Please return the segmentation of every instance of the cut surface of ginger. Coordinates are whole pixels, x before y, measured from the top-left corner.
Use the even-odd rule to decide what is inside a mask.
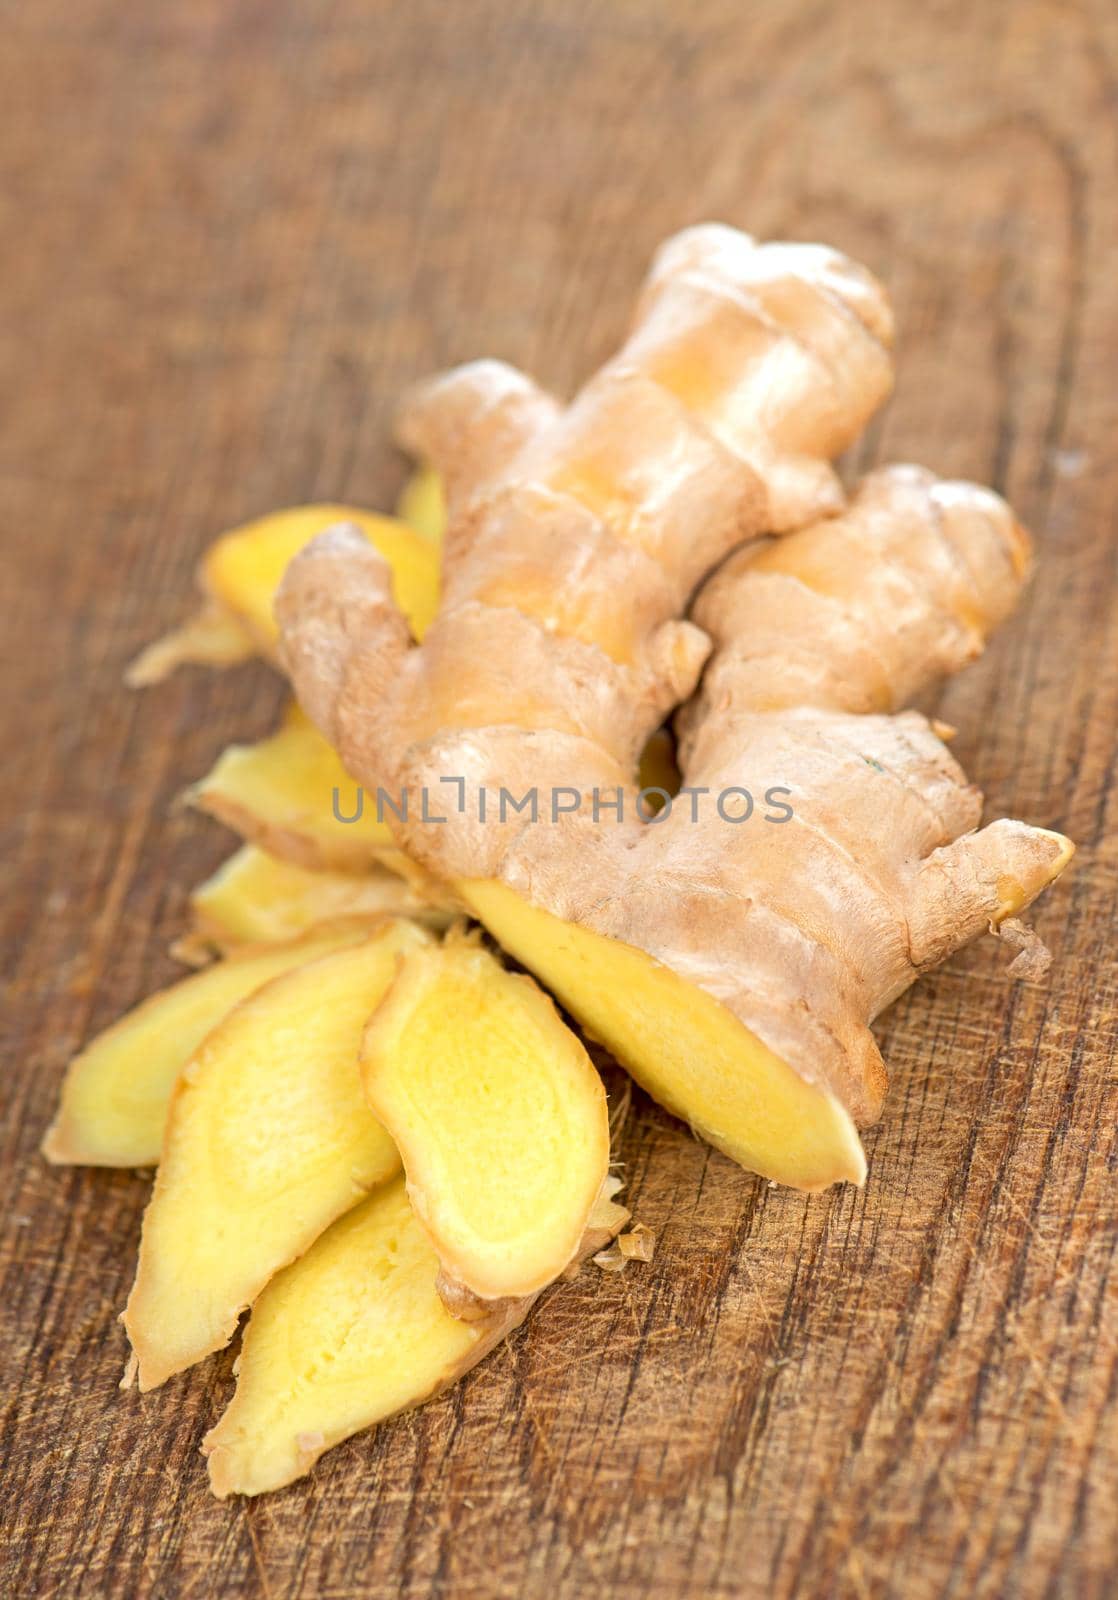
[[[323,1451],[352,1434],[427,1398],[478,1359],[486,1330],[482,1324],[457,1321],[444,1307],[435,1289],[438,1262],[430,1242],[410,1209],[402,1179],[385,1185],[330,1228],[302,1258],[275,1278],[259,1298],[242,1340],[236,1394],[203,1445],[215,1494],[256,1494],[277,1488],[304,1474]]]
[[[399,520],[343,505],[320,504],[277,511],[230,531],[212,544],[202,559],[200,577],[207,592],[232,612],[246,625],[265,653],[272,654],[278,635],[272,611],[274,595],[288,563],[311,539],[338,522],[354,523],[392,567],[392,591],[416,638],[421,638],[437,607],[439,580],[438,553],[432,542]]]
[[[179,1072],[214,1027],[235,1006],[274,977],[368,936],[368,927],[354,922],[319,928],[306,937],[263,950],[249,950],[156,993],[99,1035],[71,1062],[62,1089],[58,1113],[43,1143],[43,1153],[52,1162],[124,1167],[151,1166],[159,1160],[169,1101]]]
[[[208,773],[186,793],[189,801],[271,855],[313,871],[366,872],[374,861],[392,862],[400,857],[386,822],[377,820],[375,795],[361,795],[333,749],[295,703],[289,705],[278,731],[254,744],[228,746]]]
[[[795,1073],[716,999],[639,950],[530,906],[504,883],[476,880],[457,884],[457,891],[503,948],[540,978],[592,1036],[603,1043],[657,1101],[689,1122],[694,1131],[748,1169],[797,1188],[816,1191],[838,1181],[864,1182],[866,1160],[853,1120],[837,1098]]]
[[[274,1273],[305,1251],[322,1230],[400,1167],[396,1147],[364,1103],[357,1062],[363,1026],[392,981],[398,956],[431,939],[418,925],[401,920],[389,922],[363,942],[278,978],[230,1012],[184,1069],[173,1094],[154,1192],[145,1215],[137,1274],[123,1319],[135,1355],[140,1388],[147,1390],[227,1344],[242,1313]]]
[[[437,545],[445,520],[438,522],[443,493],[436,474],[421,471],[407,491],[409,514],[403,521],[342,505],[314,505],[280,510],[228,532],[212,544],[201,560],[198,577],[206,596],[201,607],[181,625],[143,649],[128,668],[124,678],[131,688],[147,687],[162,681],[183,664],[229,667],[260,653],[273,659],[278,635],[273,613],[274,595],[289,560],[310,540],[341,520],[356,525],[392,567],[392,592],[417,640],[421,638],[437,607],[440,575]]]
[[[190,936],[175,947],[175,953],[188,960],[206,960],[215,952],[226,954],[246,945],[272,943],[303,935],[319,924],[343,917],[389,915],[417,915],[430,926],[446,924],[447,916],[426,903],[409,883],[385,867],[375,865],[365,874],[310,870],[273,856],[254,845],[244,845],[191,894],[194,925]]]
[[[574,1257],[608,1170],[610,1138],[605,1090],[582,1044],[532,978],[511,973],[474,938],[452,936],[444,946],[409,951],[388,994],[368,1023],[362,1046],[362,1071],[368,1104],[399,1145],[413,1207],[435,1246],[446,1280],[486,1301],[535,1293],[557,1277]]]
[[[235,1397],[203,1442],[213,1491],[219,1496],[264,1493],[305,1475],[325,1449],[435,1395],[475,1365],[526,1316],[535,1296],[494,1307],[479,1320],[460,1322],[447,1311],[434,1286],[439,1263],[427,1234],[414,1215],[401,1177],[383,1186],[324,1233],[303,1257],[274,1278],[258,1299],[243,1337]],[[593,1213],[579,1256],[600,1248],[623,1227],[629,1213],[609,1198],[609,1186]]]
[[[447,521],[447,506],[441,478],[436,470],[428,466],[419,466],[405,483],[398,500],[396,510],[399,519],[435,545],[440,545],[445,535]]]

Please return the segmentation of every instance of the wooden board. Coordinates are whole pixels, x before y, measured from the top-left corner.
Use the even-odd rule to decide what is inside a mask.
[[[5,227],[0,348],[6,972],[0,1317],[4,1352],[2,1592],[28,1596],[617,1596],[1092,1597],[1115,1593],[1118,1460],[1115,1345],[1118,864],[1118,16],[1109,0],[816,5],[809,0],[667,0],[366,4],[358,0],[42,0],[5,7],[0,40],[0,199]],[[655,1263],[613,1277],[587,1270],[456,1391],[419,1413],[336,1450],[308,1482],[251,1506],[210,1500],[197,1443],[230,1392],[228,1356],[142,1400],[116,1391],[125,1348],[118,1326],[147,1186],[134,1176],[48,1170],[36,1155],[64,1062],[82,1040],[175,972],[166,954],[190,888],[229,848],[216,827],[174,809],[175,797],[227,741],[268,728],[282,689],[262,667],[220,676],[191,671],[145,696],[123,691],[120,671],[137,648],[183,614],[196,554],[221,527],[282,504],[331,497],[389,506],[403,472],[386,435],[394,396],[413,377],[474,353],[500,354],[568,390],[615,342],[652,246],[677,226],[713,215],[767,235],[826,238],[869,262],[889,284],[901,324],[899,391],[850,464],[905,458],[996,484],[1037,532],[1043,566],[1021,615],[938,704],[991,808],[1067,830],[1082,854],[1036,919],[1055,956],[1046,987],[1010,986],[993,942],[956,960],[893,1008],[880,1032],[895,1078],[865,1186],[807,1199],[749,1179],[640,1098],[623,1146],[632,1205],[659,1238]]]

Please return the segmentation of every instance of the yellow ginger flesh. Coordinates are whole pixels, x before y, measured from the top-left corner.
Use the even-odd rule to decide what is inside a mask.
[[[400,856],[386,821],[377,821],[375,790],[362,796],[334,750],[296,705],[291,705],[278,731],[254,744],[228,746],[209,773],[187,791],[190,802],[274,856],[313,871],[366,872],[375,859],[390,864]]]
[[[153,1197],[145,1214],[137,1274],[123,1319],[135,1355],[140,1389],[150,1389],[229,1342],[241,1313],[276,1272],[303,1252],[326,1226],[399,1168],[397,1148],[364,1103],[357,1064],[362,1028],[392,981],[398,957],[431,937],[414,923],[393,920],[359,944],[277,978],[232,1010],[183,1069],[172,1099]]]
[[[401,876],[375,864],[363,874],[324,870],[310,870],[271,855],[254,845],[244,845],[190,896],[193,925],[191,934],[174,948],[180,959],[205,960],[215,953],[229,954],[246,945],[276,943],[306,934],[315,926],[341,918],[386,915],[413,915],[434,926],[445,924],[448,915],[427,903]]]
[[[532,969],[567,1008],[575,1010],[585,1030],[606,1047],[644,1089],[716,1147],[748,1169],[803,1190],[817,1190],[842,1180],[862,1183],[866,1168],[861,1142],[850,1115],[832,1092],[810,1084],[754,1036],[725,1006],[634,947],[564,920],[531,905],[499,881],[459,883],[458,891],[506,951]]]
[[[258,1299],[242,1341],[236,1395],[203,1443],[214,1493],[253,1495],[273,1490],[305,1474],[324,1451],[359,1431],[432,1397],[478,1363],[528,1313],[534,1297],[496,1307],[474,1322],[452,1317],[436,1292],[437,1256],[408,1202],[402,1178],[385,1185],[330,1228],[302,1258],[276,1277]],[[626,1210],[604,1196],[596,1206],[579,1252],[582,1257],[602,1247],[628,1221]]]
[[[421,466],[410,476],[401,492],[396,508],[399,519],[436,545],[440,544],[445,534],[447,517],[445,496],[440,475],[431,466]]]
[[[278,635],[273,612],[275,593],[287,564],[302,547],[328,527],[342,522],[359,532],[384,557],[391,569],[394,596],[416,637],[421,637],[437,608],[439,587],[438,521],[441,491],[437,478],[419,473],[411,497],[428,528],[425,532],[394,519],[344,505],[329,504],[302,506],[276,511],[224,534],[209,547],[198,568],[198,582],[206,597],[200,609],[183,624],[145,648],[125,672],[130,687],[143,687],[160,682],[180,665],[195,664],[225,668],[259,653],[273,657]]]
[[[318,929],[307,937],[239,955],[158,992],[97,1037],[71,1063],[63,1085],[58,1112],[42,1148],[51,1162],[123,1167],[152,1166],[159,1160],[170,1097],[181,1069],[211,1031],[231,1009],[276,976],[364,938],[368,930],[358,922]]]
[[[391,989],[368,1023],[362,1047],[362,1069],[368,1104],[399,1146],[413,1207],[428,1232],[450,1283],[486,1300],[529,1295],[555,1279],[574,1256],[609,1167],[609,1126],[604,1088],[585,1050],[532,979],[509,973],[476,940],[453,939],[439,949],[418,949],[406,955]]]

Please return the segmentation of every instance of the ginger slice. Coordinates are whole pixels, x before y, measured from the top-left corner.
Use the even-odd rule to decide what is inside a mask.
[[[187,801],[220,821],[269,854],[312,871],[367,872],[376,859],[391,865],[401,858],[386,822],[376,820],[376,793],[362,791],[349,776],[336,753],[296,704],[290,705],[277,732],[254,744],[228,746],[209,773],[187,791]]]
[[[452,938],[442,948],[409,951],[387,996],[368,1022],[362,1046],[362,1072],[368,1105],[397,1142],[407,1175],[409,1198],[437,1251],[454,1309],[461,1289],[487,1301],[536,1293],[559,1275],[573,1258],[608,1170],[610,1139],[605,1091],[585,1048],[532,979],[511,973],[474,938]]]
[[[317,925],[344,917],[417,916],[429,927],[445,927],[450,913],[428,903],[411,883],[376,863],[366,874],[310,870],[272,856],[255,845],[244,845],[190,895],[193,929],[173,947],[177,958],[201,965],[216,954],[227,955],[246,945],[276,943],[306,934]]]
[[[146,1391],[228,1343],[242,1311],[251,1304],[272,1275],[302,1253],[326,1226],[399,1168],[396,1146],[364,1104],[357,1062],[362,1028],[392,981],[398,956],[429,941],[430,935],[413,923],[397,919],[363,942],[278,978],[230,1012],[183,1070],[173,1095],[153,1197],[145,1215],[137,1274],[123,1318],[135,1355],[140,1388]]]
[[[61,1092],[59,1109],[43,1144],[43,1153],[50,1162],[122,1167],[153,1166],[159,1159],[169,1100],[180,1070],[226,1013],[274,977],[368,936],[368,924],[350,922],[316,929],[311,935],[263,950],[250,950],[157,992],[98,1036],[71,1062]]]
[[[447,522],[446,499],[440,474],[431,466],[419,465],[404,485],[397,503],[396,514],[402,522],[436,545],[441,544],[445,534]]]
[[[266,654],[273,654],[278,634],[272,611],[274,595],[288,563],[312,538],[340,521],[355,526],[390,564],[393,592],[416,637],[421,638],[436,609],[439,577],[438,556],[431,543],[397,520],[344,505],[325,504],[298,507],[275,512],[233,530],[212,544],[202,559],[199,576],[204,590],[242,621]]]
[[[585,1030],[607,1048],[649,1094],[689,1124],[695,1132],[743,1166],[773,1180],[807,1190],[818,1190],[838,1181],[864,1182],[865,1156],[852,1118],[834,1093],[806,1081],[747,1029],[724,1004],[635,947],[563,920],[528,903],[501,882],[460,882],[458,891],[505,949],[539,976],[563,1004],[575,1009]]]
[[[125,671],[125,683],[132,688],[148,687],[163,681],[181,665],[197,664],[221,668],[238,664],[257,654],[257,647],[254,638],[237,616],[213,602],[204,605],[181,625],[144,648]]]
[[[323,504],[283,509],[231,530],[212,544],[202,558],[197,575],[205,599],[200,609],[184,623],[142,650],[125,672],[129,687],[146,687],[162,681],[181,665],[232,666],[260,652],[270,658],[276,653],[277,629],[273,614],[274,595],[288,562],[309,541],[329,527],[344,522],[360,531],[390,565],[394,595],[416,638],[421,638],[438,605],[439,579],[436,521],[442,491],[436,474],[420,473],[409,501],[420,520],[426,518],[430,532],[389,517],[343,505]]]
[[[268,1493],[304,1475],[327,1449],[358,1432],[431,1398],[475,1365],[528,1314],[536,1296],[491,1309],[481,1320],[464,1322],[449,1314],[435,1288],[438,1259],[425,1231],[410,1207],[402,1177],[384,1186],[330,1228],[302,1258],[276,1277],[259,1297],[242,1340],[236,1393],[219,1421],[202,1442],[215,1495]],[[611,1198],[620,1184],[609,1179],[578,1253],[583,1257],[604,1246],[628,1221],[628,1212]]]

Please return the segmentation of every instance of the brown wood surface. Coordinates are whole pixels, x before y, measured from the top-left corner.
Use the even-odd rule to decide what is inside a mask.
[[[3,1378],[0,1592],[17,1596],[615,1596],[1092,1597],[1118,1593],[1115,1260],[1118,817],[1118,15],[1111,0],[864,0],[652,0],[362,4],[360,0],[15,0],[0,7],[0,345],[6,972],[0,1260]],[[1082,854],[1036,919],[1055,956],[1046,987],[1010,986],[994,943],[961,956],[893,1008],[881,1031],[895,1077],[865,1186],[807,1199],[748,1178],[639,1097],[623,1146],[631,1203],[659,1238],[655,1262],[615,1276],[587,1270],[451,1395],[332,1453],[306,1483],[252,1505],[211,1500],[197,1443],[230,1391],[230,1356],[141,1399],[116,1392],[125,1347],[119,1327],[147,1185],[132,1175],[49,1170],[36,1155],[65,1059],[84,1039],[176,971],[166,953],[190,888],[229,848],[219,829],[174,809],[175,797],[227,741],[267,729],[282,693],[266,669],[186,674],[143,696],[120,687],[132,652],[183,613],[197,552],[222,527],[281,504],[331,497],[389,506],[403,472],[386,439],[392,399],[412,377],[472,354],[501,354],[565,389],[611,348],[653,244],[680,225],[713,215],[768,235],[825,238],[870,262],[891,288],[901,325],[899,390],[851,464],[902,458],[995,483],[1037,532],[1043,566],[1021,615],[939,703],[991,808],[1069,831]]]

